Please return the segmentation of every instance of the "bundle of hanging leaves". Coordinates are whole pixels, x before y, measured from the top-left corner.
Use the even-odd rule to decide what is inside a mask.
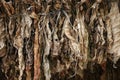
[[[120,43],[119,34],[120,30],[117,26],[112,26],[111,21],[112,23],[110,12],[112,16],[111,10],[113,6],[117,4],[116,9],[119,15],[120,0],[1,0],[0,3],[0,75],[2,79],[7,80],[23,80],[21,79],[30,80],[57,80],[61,79],[65,80],[70,79],[77,75],[78,75],[78,79],[83,78],[83,73],[84,69],[90,67],[87,63],[92,62],[91,67],[94,63],[100,64],[101,66],[105,63],[107,58],[109,58],[116,64],[120,56]],[[78,80],[74,78],[73,80]],[[112,66],[116,67],[115,65]]]

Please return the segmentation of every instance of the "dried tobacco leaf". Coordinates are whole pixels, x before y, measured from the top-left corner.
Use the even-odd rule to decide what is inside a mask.
[[[67,79],[74,80],[81,80],[81,78],[85,78],[85,80],[92,79],[94,78],[95,80],[101,77],[103,79],[102,74],[102,70],[106,72],[106,62],[108,62],[107,58],[111,59],[116,65],[120,56],[119,51],[120,53],[119,42],[120,37],[119,20],[120,15],[119,12],[119,0],[80,0],[56,0],[58,1],[50,0],[1,0],[0,3],[0,61],[0,78],[2,73],[4,73],[4,77],[9,80],[26,80],[24,79],[30,80],[34,79],[35,80],[69,80]],[[96,76],[89,76],[94,74]],[[89,74],[87,77],[86,73]],[[105,76],[104,72],[103,76]]]

